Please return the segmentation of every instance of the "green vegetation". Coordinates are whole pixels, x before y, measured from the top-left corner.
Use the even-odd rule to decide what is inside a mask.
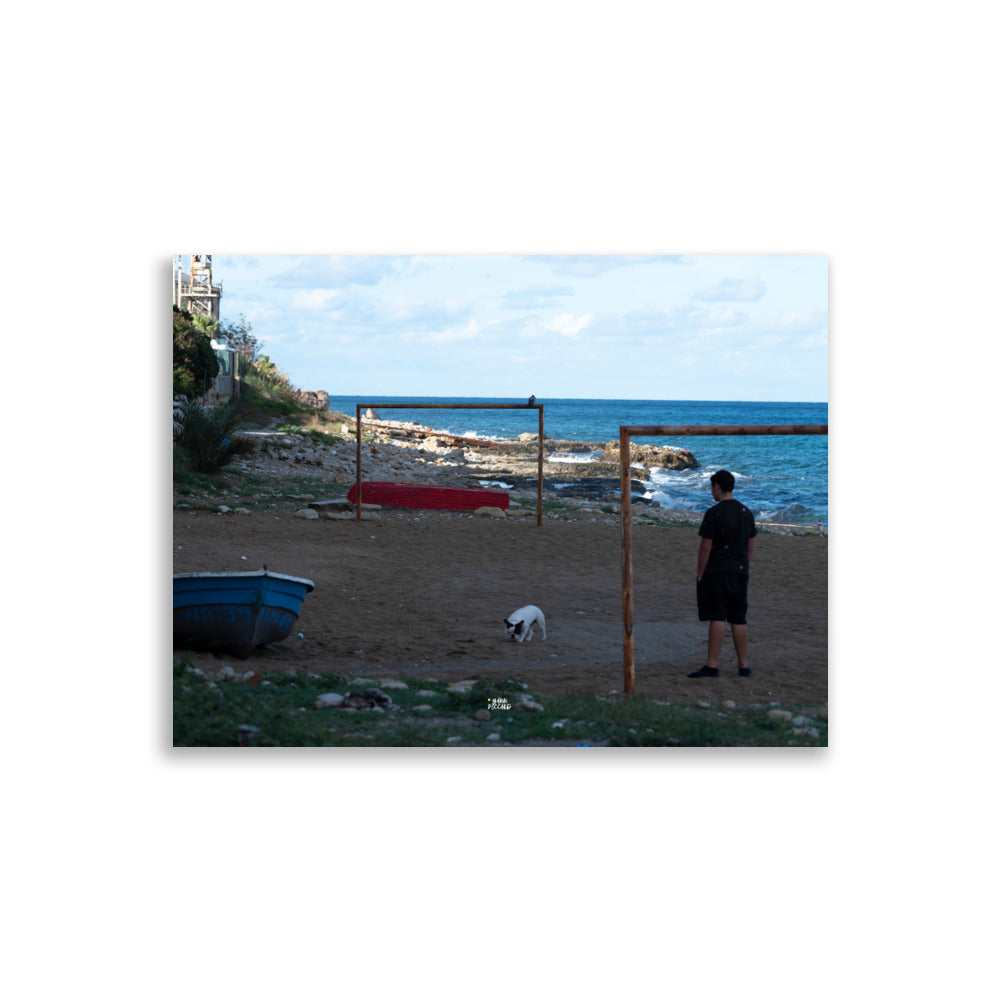
[[[191,398],[202,395],[210,388],[219,370],[219,363],[210,342],[210,335],[205,332],[203,323],[199,325],[190,312],[173,306],[173,394]]]
[[[205,406],[189,399],[181,403],[182,417],[182,430],[174,443],[185,454],[191,470],[196,473],[213,474],[240,455],[249,455],[256,449],[256,441],[234,433],[242,421],[237,404],[213,407]]]
[[[445,682],[403,677],[408,689],[382,688],[393,700],[392,708],[350,711],[339,708],[315,708],[319,694],[359,692],[369,685],[338,675],[317,676],[276,672],[241,679],[238,660],[235,678],[213,680],[192,668],[190,655],[174,659],[174,745],[191,747],[252,745],[259,746],[365,746],[538,745],[680,747],[731,746],[827,746],[827,725],[812,708],[788,705],[792,720],[769,719],[770,705],[726,709],[720,706],[670,705],[638,697],[598,698],[580,695],[534,696],[542,711],[496,708],[497,703],[513,705],[527,686],[514,679],[476,683],[466,694],[448,690]],[[476,711],[490,710],[488,722],[474,719]],[[240,727],[254,727],[241,737]]]
[[[294,389],[287,375],[266,355],[259,355],[255,361],[248,363],[242,379],[242,393],[247,403],[271,410],[280,414],[290,414],[301,412],[302,408],[295,402],[293,395]]]
[[[309,494],[324,499],[334,499],[346,495],[349,485],[332,483],[322,477],[305,473],[283,475],[277,479],[266,475],[234,469],[226,469],[212,475],[195,472],[175,455],[174,474],[174,488],[179,504],[202,510],[215,510],[219,505],[240,506],[252,511],[297,507],[296,498]]]

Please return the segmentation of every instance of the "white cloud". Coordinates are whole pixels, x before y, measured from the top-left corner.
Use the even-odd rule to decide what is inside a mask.
[[[758,277],[744,279],[735,279],[729,278],[723,279],[714,285],[697,291],[693,294],[692,298],[698,301],[756,301],[763,297],[766,291],[766,284]]]
[[[321,289],[299,290],[292,293],[289,304],[291,308],[313,311],[329,309],[341,293],[335,289]]]
[[[548,329],[567,337],[576,337],[592,322],[589,313],[581,316],[567,313],[561,313],[545,324]]]

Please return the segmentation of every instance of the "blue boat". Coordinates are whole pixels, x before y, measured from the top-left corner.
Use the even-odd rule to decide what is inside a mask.
[[[173,574],[173,639],[175,647],[199,649],[231,654],[244,659],[258,646],[287,637],[298,617],[306,594],[314,589],[314,583],[307,579],[270,572],[265,567],[257,571],[235,572],[201,572]]]

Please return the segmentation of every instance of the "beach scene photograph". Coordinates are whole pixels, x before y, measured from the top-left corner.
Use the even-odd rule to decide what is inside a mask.
[[[173,737],[175,746],[540,748],[819,747],[828,746],[828,258],[821,254],[205,254],[172,256],[173,344]],[[741,536],[713,532],[711,509],[747,512]]]
[[[202,5],[145,24],[145,9],[16,8],[8,57],[26,83],[12,102],[8,250],[6,530],[13,651],[4,657],[9,797],[10,996],[128,998],[503,997],[561,992],[576,998],[978,997],[994,989],[983,909],[996,880],[986,779],[997,683],[968,605],[983,566],[961,536],[988,496],[994,338],[988,298],[998,272],[993,38],[979,6],[959,3],[958,16],[912,5],[578,4]]]

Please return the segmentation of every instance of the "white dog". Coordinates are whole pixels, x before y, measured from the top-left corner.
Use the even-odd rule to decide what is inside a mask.
[[[534,605],[529,605],[519,609],[511,614],[509,619],[504,620],[507,635],[518,642],[531,641],[533,630],[536,624],[541,628],[543,640],[546,638],[545,620],[542,611]]]

